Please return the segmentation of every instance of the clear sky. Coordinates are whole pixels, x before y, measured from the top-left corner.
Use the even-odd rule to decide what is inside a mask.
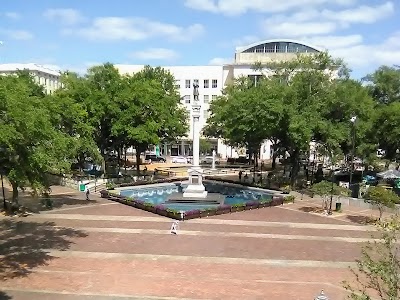
[[[344,58],[353,71],[353,77],[359,78],[383,64],[391,65],[400,63],[400,1],[370,0],[146,0],[116,0],[112,1],[100,0],[2,0],[0,10],[0,39],[3,43],[0,47],[0,63],[23,62],[34,62],[53,66],[59,68],[81,71],[92,65],[108,61],[114,63],[164,65],[195,65],[218,64],[231,61],[234,55],[235,47],[273,38],[290,38],[304,41],[327,48],[332,55]]]

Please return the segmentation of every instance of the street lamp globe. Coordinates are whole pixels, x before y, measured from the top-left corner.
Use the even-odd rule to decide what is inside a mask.
[[[350,120],[352,123],[355,123],[357,119],[357,116],[352,116]]]

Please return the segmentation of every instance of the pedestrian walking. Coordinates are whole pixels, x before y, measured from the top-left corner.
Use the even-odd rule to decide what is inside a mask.
[[[243,172],[242,171],[241,169],[239,172],[239,181],[241,181]]]
[[[86,200],[89,201],[90,200],[89,197],[90,192],[89,189],[86,189]]]

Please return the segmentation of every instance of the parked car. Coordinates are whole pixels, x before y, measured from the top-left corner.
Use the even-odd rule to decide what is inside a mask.
[[[213,158],[212,156],[205,156],[207,157],[203,157],[201,160],[201,164],[212,164]],[[219,161],[216,157],[215,162],[215,164],[219,164]]]
[[[150,163],[155,162],[160,162],[165,163],[166,161],[167,160],[163,157],[155,154],[146,154],[145,157],[145,161]]]
[[[172,163],[186,163],[184,164],[188,163],[188,159],[185,157],[181,156],[177,156],[172,158]]]

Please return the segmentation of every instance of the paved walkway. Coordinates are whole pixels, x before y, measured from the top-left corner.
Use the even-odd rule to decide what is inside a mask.
[[[370,232],[372,227],[363,225],[348,216],[368,216],[369,212],[343,209],[342,215],[326,216],[308,212],[303,207],[320,207],[315,200],[305,200],[278,207],[266,208],[181,222],[177,236],[168,233],[172,220],[96,197],[89,203],[84,200],[82,193],[60,189],[56,201],[61,201],[55,210],[45,211],[23,218],[0,218],[0,275],[4,277],[0,285],[0,299],[62,299],[74,300],[105,299],[267,299],[271,300],[290,299],[306,300],[312,299],[323,289],[331,299],[343,299],[346,294],[340,282],[351,277],[348,269],[359,256],[361,246],[367,241],[379,238],[376,232]],[[74,200],[73,205],[69,205],[68,199]]]

